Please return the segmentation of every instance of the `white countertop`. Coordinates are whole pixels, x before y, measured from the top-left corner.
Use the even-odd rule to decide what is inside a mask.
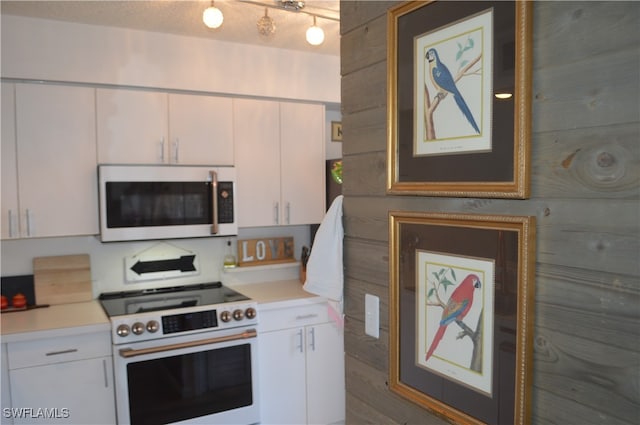
[[[229,285],[234,289],[254,300],[258,302],[260,308],[268,309],[277,308],[285,308],[292,305],[297,305],[312,304],[326,302],[326,298],[315,295],[305,291],[299,280],[282,280],[277,281],[243,284]]]
[[[75,303],[53,305],[46,307],[23,311],[4,313],[0,314],[1,332],[1,342],[12,342],[79,334],[103,331],[110,332],[111,326],[108,318],[97,300]]]
[[[48,307],[16,312],[0,314],[1,332],[1,342],[15,342],[43,338],[47,338],[103,331],[110,331],[111,325],[98,300],[94,300],[86,302],[52,305]],[[325,298],[306,292],[299,280],[281,280],[266,282],[228,285],[259,303],[259,308],[264,309],[284,308],[297,305],[313,304],[325,302]]]

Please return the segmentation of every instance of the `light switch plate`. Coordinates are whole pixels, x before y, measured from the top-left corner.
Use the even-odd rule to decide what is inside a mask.
[[[369,294],[365,294],[365,333],[375,338],[379,338],[379,297]]]

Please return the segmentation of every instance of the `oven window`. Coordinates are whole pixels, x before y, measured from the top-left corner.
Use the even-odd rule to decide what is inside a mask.
[[[212,224],[212,203],[211,184],[206,182],[107,182],[105,192],[106,200],[107,228],[118,228],[152,226],[188,225]]]
[[[127,374],[129,393],[130,419],[132,424],[155,424],[175,422],[208,415],[253,404],[251,358],[251,344],[244,344],[200,352],[132,363],[127,364]]]

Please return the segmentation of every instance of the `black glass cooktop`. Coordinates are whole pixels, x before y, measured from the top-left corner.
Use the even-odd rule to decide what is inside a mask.
[[[249,298],[238,292],[223,285],[219,281],[199,284],[139,290],[123,291],[103,293],[99,297],[102,306],[108,316],[132,315],[142,313],[207,305],[214,305],[249,300]]]

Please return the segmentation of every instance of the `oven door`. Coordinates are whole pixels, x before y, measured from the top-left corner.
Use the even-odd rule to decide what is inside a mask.
[[[257,375],[257,335],[254,329],[236,328],[143,342],[114,346],[114,365],[118,424],[198,423],[203,424],[251,424],[259,422],[259,409]]]

